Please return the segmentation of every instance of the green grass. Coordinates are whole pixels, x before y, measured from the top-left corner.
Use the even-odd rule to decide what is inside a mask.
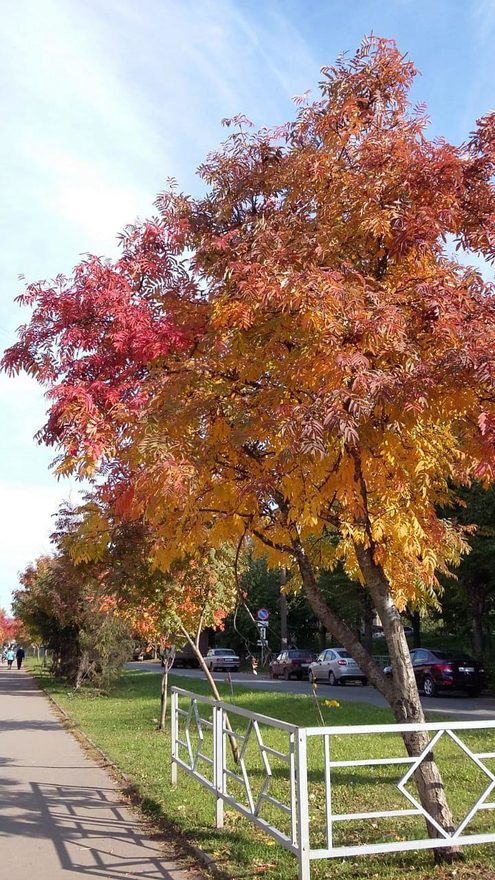
[[[145,812],[212,856],[227,876],[240,880],[261,876],[269,880],[297,880],[297,859],[230,807],[225,810],[225,830],[214,829],[214,799],[200,784],[179,770],[178,786],[174,789],[170,783],[170,734],[156,731],[160,677],[156,673],[134,672],[123,676],[109,696],[97,696],[88,691],[77,693],[54,681],[46,672],[34,670],[40,681],[77,725],[122,769],[142,795]],[[312,863],[312,880],[367,880],[372,877],[387,880],[472,880],[495,880],[493,845],[480,848],[466,848],[466,863],[448,868],[433,868],[431,853],[396,854]],[[343,812],[407,807],[394,785],[401,775],[400,768],[386,767],[369,772],[368,768],[353,768],[333,771],[333,809]],[[442,741],[435,750],[456,819],[462,816],[485,784],[481,774],[453,745]],[[319,725],[316,711],[310,696],[250,691],[237,686],[235,690],[235,703],[251,710],[301,725]],[[309,742],[309,795],[313,846],[323,844],[324,816],[321,743],[318,738]],[[335,739],[334,759],[397,754],[397,734],[387,738],[354,737]],[[321,707],[327,724],[379,724],[392,720],[388,710],[360,704],[344,703],[338,708]],[[367,839],[395,840],[414,828],[420,836],[425,834],[422,821],[415,819],[367,821]],[[246,751],[246,763],[250,771],[254,796],[259,792],[263,777],[259,753],[253,738]],[[271,793],[287,802],[289,793],[284,762],[273,758]],[[354,844],[362,839],[364,823],[336,824],[336,842]],[[284,752],[288,744],[285,733],[265,727],[261,729],[266,743]],[[204,682],[174,676],[171,682],[200,693],[208,693]],[[269,804],[261,814],[276,821],[277,827],[288,831],[288,819]],[[494,811],[486,811],[479,816],[473,830],[494,828]],[[465,737],[473,747],[488,750],[485,733]],[[245,791],[236,781],[229,782],[231,792],[245,801]],[[211,768],[205,763],[198,768],[208,777]],[[208,732],[202,750],[208,754]],[[320,688],[322,697],[330,696],[326,689]],[[234,724],[239,733],[246,724]],[[229,769],[236,769],[229,754]],[[192,736],[193,749],[198,740]],[[228,700],[227,687],[222,690]]]

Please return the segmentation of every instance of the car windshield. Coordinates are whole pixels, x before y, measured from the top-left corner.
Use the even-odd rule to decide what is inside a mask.
[[[336,652],[340,657],[345,658],[349,658],[352,656],[347,651],[343,649],[338,649],[340,650],[336,650]]]
[[[225,656],[235,656],[235,652],[231,649],[219,649],[215,651],[215,654]]]
[[[297,659],[304,658],[310,656],[310,652],[309,651],[299,650],[292,650],[288,652],[288,657]]]

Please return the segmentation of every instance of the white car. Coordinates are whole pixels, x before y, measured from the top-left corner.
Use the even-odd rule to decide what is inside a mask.
[[[323,681],[327,682],[331,685],[343,685],[348,681],[359,681],[364,685],[368,684],[367,678],[358,665],[351,656],[345,649],[339,647],[337,648],[327,649],[321,653],[314,662],[310,665],[309,674],[311,682]]]
[[[239,671],[240,663],[240,659],[232,649],[224,648],[216,648],[214,649],[209,649],[205,658],[205,663],[211,672],[222,670]]]

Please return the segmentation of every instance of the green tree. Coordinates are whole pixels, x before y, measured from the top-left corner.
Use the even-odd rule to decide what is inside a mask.
[[[445,590],[442,600],[441,616],[448,628],[470,640],[472,649],[476,656],[488,658],[493,654],[493,630],[495,623],[495,490],[492,486],[487,490],[477,482],[469,488],[462,488],[457,492],[460,502],[455,508],[448,511],[450,517],[454,513],[460,523],[467,526],[475,526],[469,538],[471,552],[463,558],[455,573],[457,580],[444,582]]]

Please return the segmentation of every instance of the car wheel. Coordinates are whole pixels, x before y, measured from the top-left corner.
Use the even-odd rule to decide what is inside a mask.
[[[467,689],[467,693],[469,697],[475,698],[480,696],[481,692],[481,689],[477,687],[473,687],[475,688],[471,688]]]
[[[337,681],[333,672],[331,671],[330,670],[328,679],[330,685],[333,686],[337,685]]]
[[[284,670],[284,679],[285,681],[289,681],[290,677],[289,671],[286,667]]]
[[[237,666],[235,667],[233,667],[232,671],[235,672],[239,672],[239,667]]]
[[[423,681],[423,689],[425,696],[430,697],[434,697],[437,693],[437,687],[434,681],[430,675],[426,675]]]
[[[362,678],[361,681],[363,687],[366,686],[368,686],[368,679],[366,678]]]

